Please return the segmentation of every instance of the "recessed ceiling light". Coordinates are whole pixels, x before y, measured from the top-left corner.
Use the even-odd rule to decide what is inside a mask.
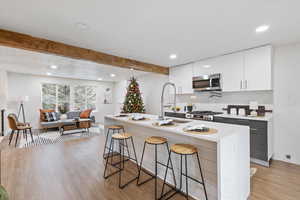
[[[261,33],[267,31],[269,29],[269,25],[262,25],[258,27],[257,27],[255,31],[257,32],[255,33]]]
[[[203,68],[210,68],[212,66],[210,65],[203,65]]]
[[[129,69],[132,71],[135,69],[131,68]]]
[[[53,74],[49,72],[48,73],[47,71],[47,75],[50,76]]]
[[[168,57],[171,59],[172,59],[172,60],[177,58],[177,55],[176,54],[172,54]]]
[[[100,81],[104,79],[101,78],[96,79]]]
[[[117,75],[113,74],[110,74],[111,77],[115,77]]]
[[[56,69],[59,68],[55,65],[51,65],[50,68],[52,69]]]
[[[75,24],[78,29],[83,30],[87,30],[89,28],[87,24],[79,22]]]

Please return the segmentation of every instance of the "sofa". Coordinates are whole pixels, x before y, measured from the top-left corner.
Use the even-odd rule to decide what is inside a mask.
[[[47,130],[53,128],[58,128],[60,124],[60,119],[62,115],[58,112],[53,111],[55,110],[50,110],[40,109],[40,125],[41,129]],[[87,122],[80,122],[79,126],[81,127],[79,128],[85,128],[87,129],[91,127],[91,123],[95,123],[95,117],[90,115],[83,117],[91,120]],[[71,111],[66,113],[67,118],[65,119],[72,119],[81,118],[81,116],[82,112],[86,112],[87,110],[85,111]],[[47,121],[45,115],[46,112],[54,112],[57,120],[53,121]],[[70,123],[72,123],[71,121]]]

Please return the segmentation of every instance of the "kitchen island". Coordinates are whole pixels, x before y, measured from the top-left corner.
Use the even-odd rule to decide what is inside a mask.
[[[182,119],[175,121],[175,126],[167,127],[162,127],[153,125],[158,120],[158,116],[144,114],[146,120],[140,121],[134,121],[126,117],[120,117],[109,115],[105,117],[105,128],[110,125],[124,125],[126,132],[132,133],[138,158],[140,161],[144,141],[147,137],[154,136],[159,136],[167,138],[170,145],[177,143],[185,143],[197,146],[203,171],[209,200],[246,200],[250,193],[250,166],[249,127],[244,126],[202,121]],[[183,130],[187,125],[195,125],[202,124],[210,128],[216,129],[217,133],[207,135],[188,133]],[[154,148],[148,145],[144,157],[143,167],[149,171],[154,172]],[[205,199],[202,186],[189,180],[189,194],[196,199]],[[188,158],[189,175],[198,179],[201,176],[197,167],[196,157]],[[166,163],[168,154],[165,147],[158,147],[158,161]],[[172,158],[177,181],[179,183],[180,158],[174,155]],[[165,168],[159,165],[158,170],[158,177],[163,178]],[[170,172],[166,180],[172,185],[172,178]]]

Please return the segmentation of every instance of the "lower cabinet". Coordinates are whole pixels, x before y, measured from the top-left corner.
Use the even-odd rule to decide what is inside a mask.
[[[249,126],[250,130],[250,154],[251,158],[262,161],[263,163],[267,163],[269,162],[268,141],[268,122],[266,121],[251,120],[243,119],[235,119],[231,118],[219,117],[215,116],[217,117],[214,117],[214,121],[217,122],[224,123],[242,125]]]

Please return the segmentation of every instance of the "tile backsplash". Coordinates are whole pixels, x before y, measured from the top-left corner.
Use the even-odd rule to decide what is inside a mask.
[[[235,104],[248,105],[250,101],[257,101],[259,105],[265,105],[267,109],[272,109],[273,107],[273,91],[246,91],[242,92],[223,92],[221,97],[211,97],[212,93],[208,92],[197,92],[193,94],[189,95],[183,94],[185,95],[177,95],[177,105],[183,108],[186,105],[191,103],[195,105],[196,106],[195,110],[206,110],[219,111],[223,108],[227,107],[228,104]]]

